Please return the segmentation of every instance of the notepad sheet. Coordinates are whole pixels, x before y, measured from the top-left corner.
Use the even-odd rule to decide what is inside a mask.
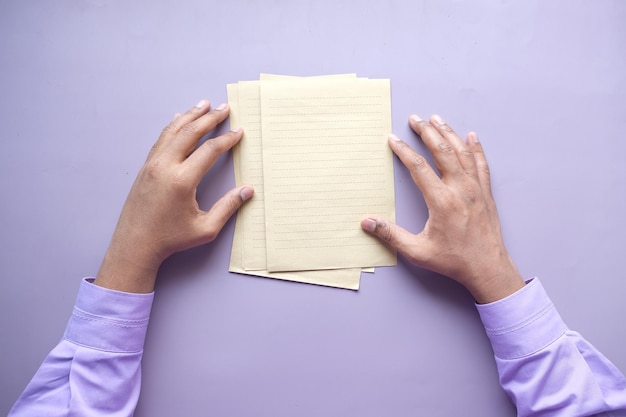
[[[244,127],[244,138],[234,150],[235,176],[238,184],[249,184],[255,188],[255,196],[238,212],[230,271],[264,276],[286,274],[292,277],[273,277],[293,280],[354,289],[358,288],[359,267],[395,265],[395,254],[359,229],[359,220],[367,215],[378,214],[394,220],[392,157],[385,140],[391,130],[389,80],[344,79],[289,79],[266,76],[263,80],[228,85],[228,95],[231,108],[231,125]],[[333,273],[341,279],[332,278]]]

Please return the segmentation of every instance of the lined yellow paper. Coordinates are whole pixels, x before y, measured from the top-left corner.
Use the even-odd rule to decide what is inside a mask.
[[[262,99],[262,90],[267,83],[272,84],[272,80],[284,81],[287,77],[262,74],[262,81],[243,82],[227,85],[228,98],[231,109],[231,127],[244,127],[244,138],[233,150],[236,181],[238,185],[249,184],[255,188],[255,196],[238,212],[229,270],[235,272],[294,281],[352,289],[358,289],[361,268],[372,273],[375,265],[395,264],[395,255],[387,250],[378,242],[361,232],[360,236],[371,239],[367,245],[378,246],[378,252],[383,249],[383,256],[370,256],[369,248],[365,250],[367,262],[363,263],[351,256],[347,257],[348,262],[328,261],[326,253],[316,253],[316,243],[309,245],[306,256],[270,272],[268,270],[267,256],[270,250],[274,251],[275,243],[267,234],[274,235],[274,220],[267,221],[267,175],[266,144],[264,136],[265,112]],[[361,206],[364,215],[356,214],[350,209],[353,218],[345,218],[345,226],[349,225],[351,234],[356,226],[360,232],[359,220],[367,214],[381,214],[393,220],[393,182],[391,164],[385,173],[389,178],[387,192],[391,199],[386,199],[391,210],[371,210],[377,203]],[[380,112],[383,123],[378,127],[385,132],[379,135],[391,163],[391,156],[386,144],[386,138],[391,130],[389,108],[389,81],[377,80],[364,89],[363,85],[350,87],[368,91],[377,83],[382,89],[382,108],[387,107],[387,112]],[[342,94],[347,91],[336,90],[336,85],[324,83],[312,83],[310,88],[316,89],[323,85]],[[367,150],[357,143],[356,155],[371,153],[374,149]],[[350,77],[356,81],[354,74],[327,76],[326,80]],[[365,109],[368,115],[364,120],[352,120],[358,122],[374,120],[371,109]],[[309,79],[288,77],[296,82],[307,84]],[[367,124],[353,134],[361,134],[363,130],[372,130]],[[354,188],[348,198],[359,197],[367,199],[362,193],[354,196]],[[273,256],[292,256],[278,250]],[[335,118],[334,123],[340,124],[347,121]],[[351,170],[352,166],[345,166],[343,170]],[[312,262],[306,263],[307,259],[318,259]],[[272,186],[269,193],[274,196]],[[309,239],[306,235],[300,241]],[[325,133],[321,130],[320,134],[322,138]],[[355,108],[351,111],[355,113],[359,110]],[[334,250],[337,255],[342,250]],[[364,103],[357,103],[362,108]],[[344,124],[344,129],[351,128]],[[353,247],[347,246],[349,252]],[[377,193],[377,188],[371,191]],[[284,84],[288,88],[294,87]]]
[[[241,178],[242,184],[247,184],[253,186],[255,190],[255,195],[245,206],[243,212],[244,234],[243,259],[245,270],[266,270],[266,264],[264,190],[262,153],[261,130],[261,116],[259,86],[259,81],[239,83],[240,117],[241,126],[245,126],[244,133],[241,143],[241,166],[244,167]]]
[[[246,203],[237,213],[229,270],[233,272],[276,279],[355,290],[359,290],[360,280],[360,270],[356,268],[325,271],[299,271],[288,273],[270,273],[265,268],[265,224],[264,217],[262,164],[261,155],[260,118],[260,98],[258,92],[258,82],[244,82],[237,84],[227,84],[227,92],[229,104],[231,109],[230,122],[232,127],[245,126],[245,134],[240,145],[233,148],[233,157],[236,183],[252,185],[255,189],[255,197]],[[247,252],[244,248],[246,228],[248,239],[255,236],[262,236],[262,239],[256,239],[252,242],[248,242]],[[239,92],[242,85],[244,105],[240,107],[239,98]],[[242,165],[247,166],[244,171]],[[241,112],[241,107],[245,107]]]
[[[360,229],[360,220],[365,216],[375,214],[394,220],[393,159],[386,140],[391,131],[390,89],[388,80],[366,80],[362,79],[340,80],[329,79],[321,80],[301,80],[261,81],[262,132],[264,169],[267,266],[268,271],[289,271],[307,269],[328,269],[396,265],[396,255]]]

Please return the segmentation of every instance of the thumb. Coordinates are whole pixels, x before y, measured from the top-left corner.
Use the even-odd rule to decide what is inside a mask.
[[[204,226],[204,237],[210,241],[214,240],[219,232],[234,213],[249,199],[253,196],[254,192],[253,188],[248,186],[244,186],[233,189],[228,192],[213,205],[209,211],[204,213],[202,222]]]
[[[409,248],[412,246],[411,242],[415,240],[415,235],[414,235],[403,228],[385,219],[372,217],[361,220],[361,226],[363,230],[374,236],[375,236],[388,246],[396,250],[409,259],[413,258],[409,252]]]

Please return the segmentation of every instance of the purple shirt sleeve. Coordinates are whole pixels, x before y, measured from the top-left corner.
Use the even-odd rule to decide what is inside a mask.
[[[534,279],[518,292],[502,300],[477,307],[494,351],[502,386],[517,407],[519,416],[626,416],[626,380],[616,367],[577,333],[567,329],[538,280]],[[9,414],[10,417],[39,415],[54,416],[88,415],[93,416],[131,416],[136,406],[140,390],[141,374],[140,365],[153,294],[132,294],[109,290],[93,285],[88,278],[81,285],[74,310],[63,339],[50,353]]]
[[[626,379],[615,366],[579,334],[567,328],[538,279],[533,279],[522,289],[508,297],[493,303],[477,306],[481,318],[493,348],[502,386],[517,408],[519,416],[557,416],[570,417],[596,415],[603,416],[626,416]]]
[[[142,352],[154,294],[132,294],[106,289],[92,284],[93,279],[85,279],[81,284],[75,306],[62,340],[49,354],[10,412],[9,417],[26,416],[131,416],[135,410],[140,390]]]

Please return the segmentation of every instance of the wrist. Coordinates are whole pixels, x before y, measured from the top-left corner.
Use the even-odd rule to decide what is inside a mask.
[[[471,284],[466,286],[478,304],[486,304],[494,302],[504,298],[516,292],[525,286],[525,282],[517,269],[511,260],[494,266],[488,271],[484,271],[480,278],[471,281]]]
[[[94,284],[107,288],[125,292],[136,293],[149,293],[153,291],[158,270],[161,262],[155,257],[143,251],[137,247],[121,247],[113,241],[105,254],[102,264],[94,282]]]

